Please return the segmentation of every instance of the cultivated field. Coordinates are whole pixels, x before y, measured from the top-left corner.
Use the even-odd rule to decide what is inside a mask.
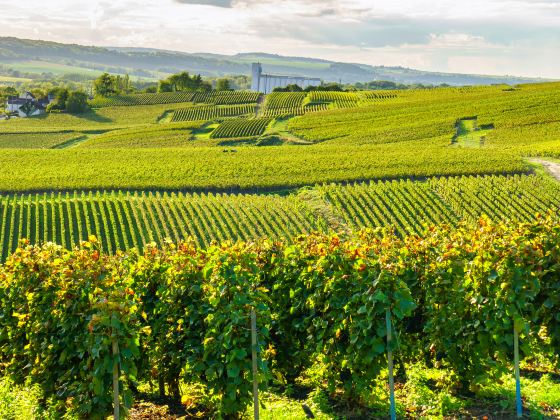
[[[558,290],[560,185],[535,158],[555,166],[560,158],[560,82],[533,85],[448,88],[397,91],[282,93],[224,92],[126,95],[92,100],[90,112],[77,116],[62,113],[0,122],[0,364],[22,393],[26,377],[57,398],[58,412],[77,410],[85,416],[110,411],[114,336],[120,350],[121,386],[127,398],[159,391],[183,403],[183,415],[243,415],[252,394],[249,314],[252,307],[257,313],[261,380],[268,383],[266,418],[302,418],[302,400],[321,418],[383,418],[387,412],[387,351],[396,351],[397,408],[402,418],[461,418],[478,413],[470,405],[474,397],[499,418],[512,417],[515,386],[512,371],[514,334],[520,337],[525,411],[533,418],[556,418],[560,415]],[[397,330],[398,344],[388,343],[387,325]]]

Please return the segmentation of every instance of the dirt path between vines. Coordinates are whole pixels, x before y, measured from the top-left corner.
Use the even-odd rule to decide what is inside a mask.
[[[541,159],[531,159],[530,161],[534,163],[540,164],[555,178],[559,181],[560,181],[560,162],[553,162]]]

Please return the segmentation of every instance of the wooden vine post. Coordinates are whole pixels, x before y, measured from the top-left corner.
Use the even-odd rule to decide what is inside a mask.
[[[114,411],[114,420],[120,420],[120,411],[119,388],[119,365],[118,360],[119,352],[118,341],[114,336],[112,342],[113,366],[113,389]]]
[[[259,408],[258,381],[257,344],[257,336],[256,317],[256,313],[253,307],[251,310],[251,326],[252,360],[252,366],[253,388],[254,419],[259,420]]]
[[[386,312],[386,319],[387,341],[387,349],[388,369],[389,381],[390,403],[390,414],[391,420],[396,420],[396,409],[394,387],[393,357],[392,346],[391,314],[390,308],[388,308]]]
[[[521,395],[520,372],[519,363],[519,334],[517,330],[514,325],[514,358],[515,370],[516,392],[516,404],[517,418],[522,418],[523,414],[522,402]]]

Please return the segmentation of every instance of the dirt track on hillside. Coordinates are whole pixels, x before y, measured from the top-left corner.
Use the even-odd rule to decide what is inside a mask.
[[[540,164],[554,177],[558,180],[560,181],[560,163],[548,161],[540,159],[530,159],[531,162]]]

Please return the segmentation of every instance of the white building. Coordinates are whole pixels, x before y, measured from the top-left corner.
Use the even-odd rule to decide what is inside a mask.
[[[286,76],[263,74],[262,71],[262,67],[260,63],[252,63],[252,83],[251,90],[267,94],[272,92],[276,88],[280,87],[282,88],[294,84],[299,86],[304,89],[309,86],[318,86],[323,82],[318,78],[309,78],[293,76]]]
[[[16,113],[19,115],[17,116],[24,118],[28,116],[33,116],[40,115],[45,113],[46,107],[51,101],[51,98],[47,99],[37,100],[34,95],[29,92],[25,92],[18,97],[8,97],[5,111],[7,114]],[[23,112],[22,108],[25,104],[29,104],[31,107],[31,113],[27,114]]]

